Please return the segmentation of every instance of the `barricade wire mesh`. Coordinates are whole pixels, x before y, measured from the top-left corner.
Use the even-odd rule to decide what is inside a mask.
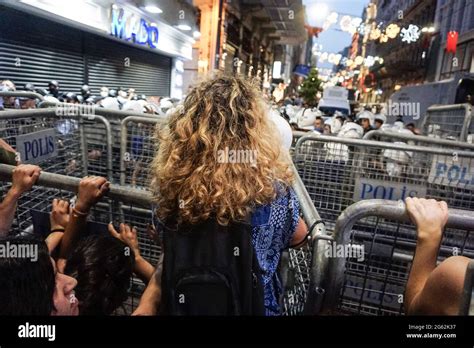
[[[423,133],[438,137],[444,139],[448,139],[461,141],[465,141],[468,129],[472,116],[472,108],[467,104],[461,104],[459,105],[455,105],[448,107],[444,106],[438,107],[430,107],[427,111],[424,121],[423,129]]]
[[[416,231],[414,226],[389,217],[377,212],[378,208],[373,206],[364,211],[365,217],[358,219],[353,226],[349,223],[341,227],[337,232],[348,237],[335,240],[347,240],[347,245],[351,245],[351,252],[347,255],[337,255],[337,247],[333,246],[330,252],[331,257],[341,258],[338,262],[344,263],[343,273],[336,276],[341,278],[341,289],[326,289],[338,294],[332,313],[343,314],[372,315],[397,315],[404,314],[403,304],[406,285],[416,246]],[[467,229],[453,228],[447,227],[444,233],[438,257],[438,263],[454,254],[474,258],[474,237],[472,233],[474,229],[474,215],[470,216],[471,227]],[[345,216],[346,221],[352,220],[350,214]],[[331,266],[336,267],[336,260]],[[356,251],[361,249],[363,253]]]
[[[416,146],[406,146],[405,151],[389,143],[383,148],[380,142],[363,142],[357,146],[358,141],[341,142],[336,138],[322,136],[318,138],[309,138],[299,144],[295,149],[294,162],[308,192],[321,216],[328,224],[329,230],[333,230],[334,223],[342,211],[353,203],[360,200],[373,198],[397,200],[410,196],[424,197],[445,200],[449,207],[474,211],[474,174],[471,170],[474,166],[474,153],[458,152],[439,154],[423,150]]]
[[[150,164],[156,148],[156,144],[153,137],[158,119],[131,121],[126,124],[125,144],[118,120],[109,122],[91,115],[78,117],[46,116],[4,119],[0,118],[0,136],[18,151],[17,140],[19,135],[31,134],[44,130],[54,131],[54,140],[57,146],[57,154],[36,162],[45,172],[77,177],[88,175],[97,175],[107,177],[116,184],[120,181],[123,186],[146,190],[148,186]],[[146,228],[152,221],[151,206],[138,206],[128,203],[126,199],[120,201],[105,199],[91,211],[90,220],[104,225],[110,222],[124,222],[137,227],[141,253],[152,265],[156,265],[161,250],[149,236]],[[311,248],[307,246],[297,250],[290,249],[288,253],[289,257],[286,263],[282,262],[282,270],[291,281],[283,284],[285,293],[282,300],[284,315],[295,315],[302,314],[308,291],[312,261]],[[36,186],[20,199],[12,233],[34,233],[32,212],[36,211],[45,214],[50,212],[53,198],[61,198],[74,201],[75,197],[74,193],[56,189]],[[133,278],[129,289],[130,297],[118,314],[131,314],[138,304],[139,298],[144,289],[144,285],[140,280]],[[2,182],[0,186],[0,195],[5,194],[9,187],[9,183]],[[109,136],[111,140],[111,150],[106,141]],[[309,227],[313,222],[306,221]],[[124,122],[119,122],[123,129]]]

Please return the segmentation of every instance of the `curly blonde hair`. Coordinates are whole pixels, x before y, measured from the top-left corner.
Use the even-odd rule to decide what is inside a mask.
[[[212,217],[216,218],[219,224],[226,225],[231,221],[241,220],[258,205],[267,204],[275,199],[279,188],[287,188],[291,183],[293,178],[286,155],[282,150],[279,136],[260,95],[255,81],[231,76],[217,76],[200,83],[191,90],[185,99],[183,105],[175,110],[164,127],[157,127],[155,138],[157,145],[157,153],[152,163],[151,174],[151,190],[158,207],[157,214],[162,222],[173,216],[180,223],[197,223]],[[243,160],[235,157],[238,152],[256,154]],[[234,153],[234,159],[227,155]]]

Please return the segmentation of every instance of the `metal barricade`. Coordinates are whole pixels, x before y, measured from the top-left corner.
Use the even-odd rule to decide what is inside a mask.
[[[293,187],[298,197],[306,223],[311,227],[314,238],[312,243],[297,250],[291,248],[282,258],[287,261],[282,262],[282,273],[285,285],[285,294],[283,298],[283,311],[285,315],[294,315],[308,313],[316,313],[320,304],[321,289],[315,287],[311,279],[320,276],[322,272],[320,268],[326,264],[320,260],[322,253],[312,253],[318,246],[319,237],[326,234],[324,226],[305,188],[294,167],[296,179]],[[130,116],[122,120],[121,143],[121,177],[120,181],[121,185],[130,186],[136,189],[146,189],[148,185],[150,165],[157,147],[154,135],[156,128],[164,119]],[[315,220],[319,223],[314,224]]]
[[[110,124],[106,118],[95,114],[96,107],[73,104],[63,104],[55,108],[46,109],[12,110],[0,112],[0,136],[20,153],[25,152],[21,148],[17,148],[17,139],[27,140],[35,136],[40,136],[35,132],[44,131],[46,135],[53,137],[52,141],[57,145],[57,150],[50,153],[45,156],[39,156],[37,161],[30,158],[20,158],[25,163],[34,163],[42,166],[45,171],[77,176],[92,175],[104,176],[113,181],[112,135]],[[41,153],[47,152],[44,148]]]
[[[288,261],[286,264],[282,259],[283,278],[287,280],[284,284],[285,291],[283,298],[283,315],[311,315],[318,314],[321,309],[324,294],[324,290],[320,285],[326,273],[327,265],[327,259],[324,254],[324,250],[325,244],[320,242],[333,239],[327,235],[324,223],[316,210],[306,189],[293,164],[292,166],[293,171],[295,174],[295,180],[293,184],[293,188],[297,196],[300,203],[301,213],[311,233],[311,237],[308,243],[303,247],[299,249],[289,249],[287,257]]]
[[[298,250],[290,249],[288,253],[287,263],[282,261],[282,267],[285,278],[291,280],[284,282],[284,294],[282,302],[283,314],[287,315],[310,314],[317,313],[322,302],[322,290],[315,285],[323,273],[322,267],[326,265],[322,259],[323,254],[318,243],[326,237],[325,228],[301,181],[296,173],[297,178],[293,186],[301,205],[301,212],[306,223],[311,230],[311,236],[310,243]],[[105,224],[111,221],[125,222],[137,227],[141,251],[143,256],[155,265],[160,251],[146,234],[147,226],[152,220],[151,203],[151,195],[136,183],[139,190],[130,188],[130,185],[122,186],[112,185],[107,197],[98,204],[91,212],[91,220]],[[32,211],[47,213],[51,210],[51,203],[54,198],[72,199],[79,183],[80,179],[51,173],[43,172],[37,186],[21,198],[16,220],[20,222],[20,228],[14,230],[19,233],[29,232],[33,231]],[[144,285],[139,280],[133,279],[132,291],[136,296],[131,296],[128,310],[123,313],[130,313],[137,304]],[[0,180],[10,180],[12,166],[0,165]],[[134,118],[129,118],[124,125],[143,120]],[[136,156],[142,155],[137,151]],[[131,139],[125,135],[124,139]],[[154,125],[149,130],[154,130]],[[151,134],[147,138],[152,139]]]
[[[416,244],[416,233],[415,226],[411,224],[403,201],[369,200],[358,202],[347,208],[337,220],[334,236],[334,243],[327,243],[325,253],[329,259],[327,278],[317,285],[325,289],[323,312],[327,314],[397,315],[403,314],[403,302],[406,284]],[[449,217],[441,244],[438,258],[439,262],[452,255],[462,255],[474,258],[474,212],[449,208]]]
[[[336,220],[345,208],[360,200],[377,198],[396,200],[411,196],[425,197],[445,200],[450,207],[474,211],[474,152],[458,151],[429,147],[425,147],[319,135],[308,135],[298,141],[293,158],[296,167],[320,215],[327,223],[326,227],[332,232]]]
[[[472,114],[473,110],[471,104],[453,104],[455,105],[432,106],[428,108],[422,123],[421,128],[424,134],[432,135],[440,138],[461,141],[466,141],[469,130],[472,120]]]
[[[115,182],[119,182],[121,179],[120,177],[122,172],[121,165],[122,160],[121,153],[122,121],[129,117],[136,117],[151,120],[163,121],[167,117],[156,115],[127,111],[107,109],[98,106],[94,106],[94,114],[106,118],[110,125],[110,131],[112,142],[112,158],[113,178]],[[59,103],[54,103],[45,101],[40,103],[40,108],[55,108],[71,104]],[[99,136],[101,135],[105,137],[105,133],[97,129],[86,132],[86,134],[92,134],[94,133]]]
[[[474,144],[458,141],[443,139],[426,136],[405,134],[396,132],[378,130],[374,130],[369,132],[364,136],[363,140],[374,140],[388,142],[403,142],[409,145],[430,146],[441,148],[457,150],[470,151],[474,151]]]
[[[91,210],[89,220],[101,225],[104,230],[109,222],[114,222],[116,228],[121,221],[136,227],[141,255],[152,264],[156,266],[161,249],[150,237],[147,232],[152,220],[151,203],[151,197],[149,193],[141,191],[137,191],[130,188],[112,184],[105,198]],[[50,212],[53,198],[58,198],[70,201],[74,199],[81,178],[50,173],[43,171],[37,183],[30,192],[25,193],[20,199],[18,212],[15,220],[20,220],[21,229],[12,231],[18,233],[33,233],[35,228],[40,226],[34,226],[33,216],[40,214],[44,215]],[[145,285],[141,280],[133,277],[130,288],[130,296],[120,313],[130,315],[137,306]],[[14,167],[0,164],[0,179],[7,182],[11,181],[11,172]]]
[[[26,91],[1,91],[0,93],[0,97],[4,97],[8,98],[11,97],[20,98],[37,99],[41,101],[44,101],[44,97],[40,94],[34,92]]]
[[[154,156],[157,145],[154,140],[154,135],[156,127],[162,122],[162,119],[158,119],[147,117],[130,116],[123,119],[121,123],[121,130],[120,183],[122,185],[129,185],[135,188],[147,188],[149,183],[149,176],[150,166]]]

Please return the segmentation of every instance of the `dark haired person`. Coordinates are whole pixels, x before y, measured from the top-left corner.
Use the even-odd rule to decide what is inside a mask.
[[[324,120],[321,116],[317,116],[315,119],[314,124],[314,131],[320,134],[323,134],[324,132]]]
[[[128,297],[128,289],[130,285],[130,279],[133,271],[134,259],[134,251],[126,252],[126,244],[115,238],[109,235],[93,236],[85,237],[81,240],[67,259],[63,273],[75,278],[78,282],[76,292],[81,301],[79,305],[79,309],[80,315],[109,315],[119,308]]]
[[[40,175],[41,170],[38,166],[30,165],[19,165],[13,170],[12,177],[12,185],[0,204],[0,237],[5,236],[9,233],[16,211],[17,202],[21,195],[30,190],[37,180]]]
[[[77,284],[76,279],[57,272],[54,260],[50,257],[46,243],[34,239],[7,237],[0,240],[2,250],[10,249],[29,250],[29,254],[22,255],[18,254],[14,257],[0,257],[0,316],[7,315],[38,315],[42,316],[55,315],[78,315],[78,301],[75,296],[74,289]]]
[[[81,234],[86,228],[87,217],[90,210],[103,196],[108,190],[109,185],[105,178],[98,177],[85,177],[80,183],[76,205],[71,210],[68,203],[64,201],[54,200],[51,216],[51,223],[52,229],[58,231],[48,237],[51,242],[60,245],[60,258],[57,265],[64,273],[77,279],[78,283],[76,293],[81,300],[79,308],[81,315],[110,315],[127,300],[131,276],[134,271],[147,284],[154,271],[153,267],[140,256],[136,231],[125,224],[121,224],[119,233],[110,225],[109,230],[112,235],[92,235],[81,239]],[[61,229],[65,230],[63,237]]]
[[[412,221],[417,227],[417,245],[405,292],[405,312],[410,315],[456,315],[460,314],[464,286],[468,265],[472,260],[463,256],[456,256],[448,257],[437,266],[437,257],[443,234],[444,227],[448,219],[448,208],[446,202],[420,198],[406,198],[407,211]]]

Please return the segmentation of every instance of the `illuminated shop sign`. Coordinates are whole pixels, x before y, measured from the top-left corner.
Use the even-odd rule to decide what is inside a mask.
[[[158,28],[154,24],[148,23],[145,19],[137,17],[136,15],[126,12],[120,8],[112,8],[112,12],[111,35],[117,38],[126,40],[141,45],[147,45],[151,48],[156,48],[158,44],[159,34]]]

